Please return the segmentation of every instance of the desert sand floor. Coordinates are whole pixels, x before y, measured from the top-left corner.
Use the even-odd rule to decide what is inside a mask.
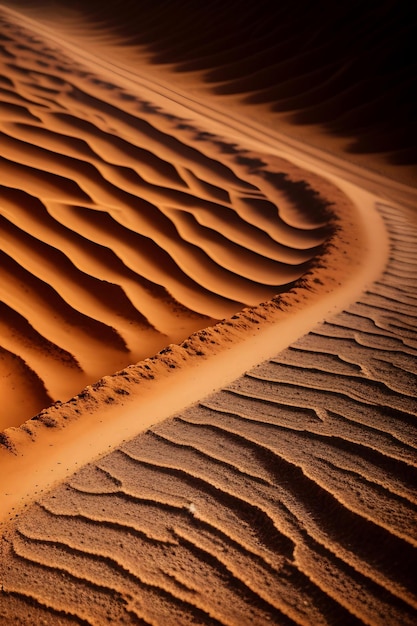
[[[248,371],[243,377],[87,465],[40,498],[12,523],[3,538],[3,584],[2,611],[6,623],[104,624],[108,622],[124,624],[414,624],[417,616],[416,579],[416,332],[415,328],[417,268],[414,255],[417,231],[391,207],[379,205],[391,236],[391,257],[384,274],[353,304],[344,311],[328,318],[277,356]]]
[[[416,398],[417,230],[414,190],[301,147],[296,141],[282,147],[273,134],[254,126],[245,134],[242,108],[231,116],[196,101],[188,108],[184,94],[151,85],[149,77],[139,84],[102,61],[96,72],[90,52],[82,61],[74,50],[32,30],[5,10],[2,17],[0,149],[1,304],[0,569],[0,624],[224,624],[343,624],[414,625],[417,619],[416,566]]]

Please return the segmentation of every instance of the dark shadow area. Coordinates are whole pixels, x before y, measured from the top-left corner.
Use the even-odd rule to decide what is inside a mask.
[[[213,86],[214,93],[242,95],[248,103],[269,105],[272,111],[289,114],[293,124],[319,125],[322,131],[336,136],[355,138],[347,150],[351,153],[380,153],[392,164],[412,165],[417,163],[415,111],[416,107],[417,79],[415,56],[417,22],[412,4],[393,0],[362,2],[358,0],[342,4],[324,0],[314,2],[306,0],[261,0],[251,3],[213,1],[209,3],[198,3],[191,0],[162,0],[156,3],[150,0],[115,0],[104,2],[97,0],[75,0],[72,4],[96,30],[111,31],[130,46],[145,46],[151,51],[154,64],[175,64],[177,72],[204,71],[204,80]],[[46,0],[37,4],[50,15],[59,13],[64,0]],[[30,0],[18,0],[12,4],[15,8],[34,8]]]

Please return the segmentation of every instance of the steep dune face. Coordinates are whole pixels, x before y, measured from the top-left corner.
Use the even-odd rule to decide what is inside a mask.
[[[199,129],[120,88],[105,83],[63,55],[32,39],[30,33],[4,20],[2,50],[4,77],[2,90],[0,219],[3,325],[2,341],[4,393],[13,398],[4,409],[2,426],[18,425],[52,401],[68,399],[86,384],[155,353],[171,342],[179,342],[192,333],[249,305],[254,305],[292,287],[307,271],[331,233],[329,202],[303,180],[303,174],[287,170],[271,173],[261,155],[253,154]],[[34,389],[29,407],[20,403],[22,374],[27,375]]]

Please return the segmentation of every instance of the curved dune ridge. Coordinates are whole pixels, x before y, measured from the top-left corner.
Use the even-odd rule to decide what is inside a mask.
[[[102,81],[57,50],[52,50],[29,32],[3,17],[0,53],[4,70],[0,84],[1,180],[0,194],[1,262],[1,342],[2,394],[5,398],[0,423],[4,427],[21,423],[55,400],[67,400],[87,384],[159,351],[165,345],[183,340],[194,331],[291,288],[308,271],[332,232],[330,202],[305,181],[305,173],[281,161],[282,171],[271,170],[266,159],[201,130],[122,89]]]
[[[94,1],[71,3],[71,9],[44,0],[37,8],[26,0],[20,0],[17,5],[51,23],[59,21],[61,28],[79,37],[84,47],[101,47],[103,54],[113,43],[113,58],[117,61],[119,47],[124,63],[129,59],[133,67],[144,52],[156,69],[176,71],[176,80],[195,90],[206,84],[210,93],[227,103],[243,103],[247,108],[247,115],[257,118],[267,117],[271,125],[285,127],[289,122],[290,132],[319,145],[327,144],[330,150],[341,151],[351,159],[365,166],[381,168],[393,176],[405,176],[411,185],[415,181],[417,158],[417,130],[415,117],[417,85],[414,48],[417,29],[417,21],[412,5],[391,0],[365,3],[356,0],[343,4],[322,0],[313,3],[302,0],[283,1],[267,0],[243,4],[239,1],[200,3],[184,0],[158,2],[126,0],[118,3],[116,13],[113,4]],[[373,162],[369,163],[368,154],[373,155]]]
[[[313,153],[278,145],[268,123],[303,128],[306,144],[321,137],[326,150],[323,131],[344,138],[341,149],[355,152],[357,161],[381,171],[383,161],[396,180],[409,181],[415,172],[414,57],[407,54],[416,21],[390,0],[364,8],[355,0],[344,8],[329,2],[194,3],[180,0],[104,3],[15,0],[39,25],[0,6],[0,399],[0,625],[204,624],[230,626],[250,624],[412,626],[417,623],[417,429],[417,283],[415,190],[365,173],[362,178],[322,157],[323,178]],[[250,122],[263,114],[264,133],[242,133],[237,116]],[[145,86],[155,70],[154,90]],[[131,73],[137,62],[144,72]]]
[[[25,623],[25,615],[34,623],[74,624],[188,624],[397,624],[413,626],[417,619],[416,446],[416,313],[416,226],[389,206],[379,205],[391,235],[391,257],[384,275],[346,310],[327,319],[274,358],[264,362],[228,386],[87,465],[40,498],[12,523],[3,540],[3,616],[7,623]],[[120,380],[107,379],[107,396]]]

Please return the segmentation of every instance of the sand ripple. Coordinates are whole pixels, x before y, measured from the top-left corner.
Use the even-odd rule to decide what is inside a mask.
[[[4,558],[9,568],[5,583],[5,615],[30,613],[33,620],[54,616],[58,623],[199,624],[414,624],[417,616],[417,598],[414,572],[417,559],[416,507],[416,333],[410,321],[416,317],[415,262],[412,252],[417,233],[392,208],[381,206],[396,253],[383,276],[353,306],[327,320],[272,359],[256,367],[234,383],[88,465],[45,496],[17,519],[6,540]],[[400,314],[393,314],[392,299],[394,293]]]
[[[107,84],[57,50],[52,50],[26,30],[2,18],[3,35],[0,51],[4,68],[0,93],[1,170],[0,205],[2,331],[1,356],[2,384],[7,400],[2,409],[2,426],[17,425],[55,400],[67,400],[87,384],[155,353],[171,342],[179,342],[195,331],[228,316],[247,305],[254,305],[292,287],[307,271],[330,235],[328,202],[282,161],[282,170],[271,172],[261,154],[255,155],[210,134],[116,86]],[[19,403],[24,378],[30,388],[24,403]]]
[[[2,496],[9,518],[2,531],[0,570],[0,624],[183,624],[414,625],[417,620],[416,557],[417,277],[415,216],[379,203],[392,242],[388,265],[383,275],[343,312],[332,315],[285,349],[217,392],[107,452],[93,457],[89,439],[100,438],[91,425],[99,414],[108,433],[121,428],[118,420],[131,389],[143,395],[155,372],[177,367],[181,360],[211,356],[236,333],[252,330],[281,306],[293,312],[314,286],[320,294],[332,289],[355,262],[352,207],[334,187],[280,159],[247,150],[105,80],[5,17],[1,17],[0,136],[1,336],[2,412],[15,425],[55,400],[68,398],[91,381],[160,351],[157,355],[87,388],[61,408],[59,404],[0,436],[1,457],[12,471]],[[187,0],[178,2],[177,29],[163,30],[171,14],[148,2],[125,4],[143,19],[144,38],[130,40],[133,45],[156,43],[158,65],[174,60],[183,75],[203,72],[219,98],[244,97],[246,103],[289,113],[299,125],[325,124],[333,132],[356,137],[353,152],[385,152],[394,163],[415,163],[406,72],[386,70],[384,79],[372,72],[372,55],[386,59],[392,49],[390,33],[368,31],[366,19],[350,5],[343,9],[356,28],[355,46],[369,52],[369,66],[350,59],[351,32],[343,20],[336,37],[331,12],[316,34],[310,33],[317,6],[301,16],[298,2],[269,29],[262,1],[240,14],[243,4],[228,3],[215,27],[193,28],[194,40],[183,43],[196,17]],[[390,133],[382,133],[377,110],[392,112],[397,98],[406,103]],[[71,473],[78,461],[68,457],[76,432],[76,447],[92,461]],[[60,464],[67,463],[64,480],[42,494]],[[108,15],[100,2],[98,39],[108,32]],[[132,402],[130,420],[139,432],[140,404]],[[124,38],[131,27],[121,12],[117,25]],[[230,16],[241,17],[241,29],[230,29]],[[297,32],[287,28],[290,15],[297,15]],[[338,204],[339,223],[330,211],[330,202]],[[405,50],[411,24],[401,29]],[[26,503],[16,501],[33,484]],[[251,26],[260,36],[241,37]],[[49,462],[34,458],[41,449]],[[271,299],[262,307],[241,309]],[[68,30],[83,23],[69,20]]]

